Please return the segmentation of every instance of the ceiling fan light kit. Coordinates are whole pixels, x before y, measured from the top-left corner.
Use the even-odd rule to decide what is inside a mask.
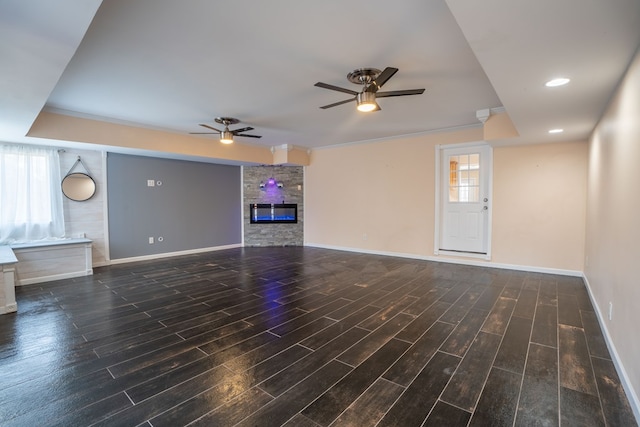
[[[233,134],[231,131],[225,130],[220,133],[220,142],[224,144],[229,144],[233,143]]]
[[[358,93],[356,97],[357,106],[357,110],[363,112],[369,112],[380,109],[378,105],[375,100],[375,93],[369,92]]]

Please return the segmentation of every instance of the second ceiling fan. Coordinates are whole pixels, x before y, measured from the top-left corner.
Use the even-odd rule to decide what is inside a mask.
[[[257,135],[244,134],[243,132],[250,131],[254,129],[253,127],[246,127],[229,131],[229,125],[240,123],[239,119],[228,117],[217,117],[213,120],[217,123],[224,125],[224,130],[220,130],[207,124],[199,124],[201,126],[216,132],[191,132],[190,134],[220,134],[220,142],[227,144],[233,143],[233,136],[256,138],[261,138],[261,136]]]
[[[316,83],[315,86],[336,91],[347,93],[354,96],[352,98],[320,107],[322,109],[326,109],[347,103],[355,100],[359,111],[367,112],[381,110],[375,98],[402,96],[411,95],[418,95],[424,93],[425,89],[399,90],[395,91],[379,92],[379,90],[399,69],[387,66],[383,71],[373,68],[362,68],[354,70],[347,75],[348,80],[353,83],[362,85],[362,91],[358,92],[348,89],[320,82]]]

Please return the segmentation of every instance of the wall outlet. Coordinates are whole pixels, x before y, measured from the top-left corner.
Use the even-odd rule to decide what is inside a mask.
[[[610,300],[609,305],[608,316],[609,320],[612,320],[613,312],[613,304]]]
[[[154,237],[149,237],[148,240],[149,244],[154,244]]]
[[[362,237],[362,238],[364,241],[368,240],[368,236],[367,233],[364,233]]]
[[[155,185],[155,180],[147,180],[147,186],[150,187],[154,187]]]

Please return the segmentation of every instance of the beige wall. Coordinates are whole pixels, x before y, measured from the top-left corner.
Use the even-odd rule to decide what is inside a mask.
[[[477,141],[482,139],[482,128],[436,135],[426,135],[374,143],[338,147],[314,151],[305,173],[305,200],[306,204],[305,239],[307,244],[422,257],[433,257],[435,220],[435,145]],[[522,267],[533,267],[543,270],[563,270],[578,274],[583,270],[587,153],[587,142],[494,148],[494,186],[492,263]]]
[[[640,230],[639,224],[640,200],[638,186],[640,182],[640,55],[638,53],[625,78],[590,140],[586,237],[586,255],[588,259],[585,269],[585,276],[604,323],[605,330],[613,344],[626,373],[627,378],[635,392],[631,392],[636,408],[636,413],[640,418],[638,395],[640,391],[640,342],[638,330],[640,323],[640,281],[638,277]],[[613,308],[611,321],[608,316],[610,301]]]
[[[588,143],[582,142],[522,146],[498,147],[494,149],[494,161],[492,239],[493,261],[506,264],[531,266],[583,272],[587,161]]]
[[[352,145],[312,151],[311,165],[305,168],[305,243],[310,244],[421,256],[433,254],[434,225],[434,205],[433,201],[435,146],[440,143],[452,143],[482,139],[482,128],[478,128],[439,136],[431,135],[404,138],[382,142]]]

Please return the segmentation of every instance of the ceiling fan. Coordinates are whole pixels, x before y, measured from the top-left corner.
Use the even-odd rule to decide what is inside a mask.
[[[191,132],[190,134],[220,134],[220,143],[229,144],[233,143],[233,137],[235,136],[255,138],[262,138],[258,135],[243,134],[243,132],[250,131],[254,129],[253,127],[246,127],[229,131],[229,125],[240,123],[239,119],[228,117],[217,117],[213,120],[217,123],[224,125],[224,130],[220,130],[207,124],[198,124],[201,126],[216,132]]]
[[[381,109],[377,103],[375,98],[412,95],[416,95],[424,93],[425,89],[400,90],[396,91],[377,92],[399,69],[387,66],[383,71],[373,68],[362,68],[354,70],[347,75],[348,80],[353,83],[362,85],[362,91],[358,92],[351,90],[320,82],[316,83],[314,86],[346,93],[353,95],[353,98],[320,107],[322,109],[326,109],[347,103],[355,100],[357,104],[357,109],[364,112],[377,111]]]

